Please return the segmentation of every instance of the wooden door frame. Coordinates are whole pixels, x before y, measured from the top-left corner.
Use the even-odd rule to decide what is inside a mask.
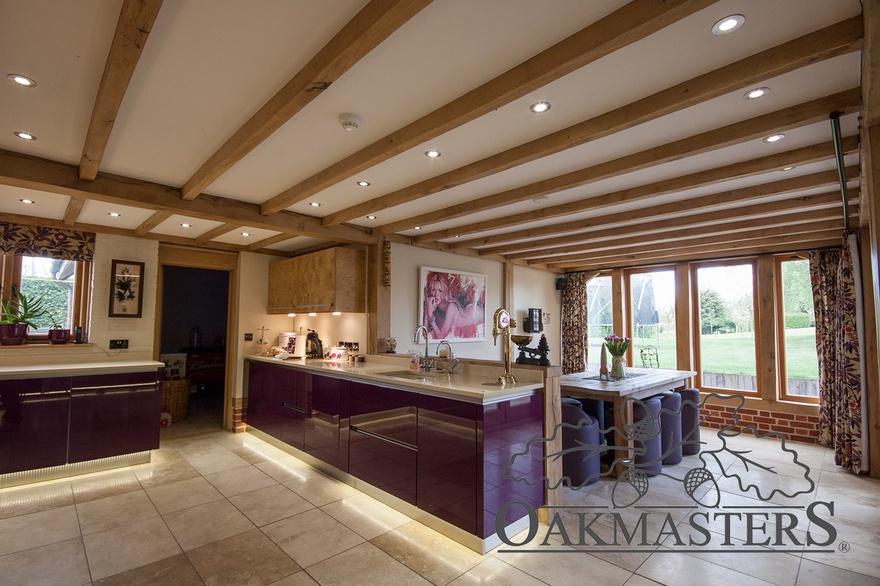
[[[225,271],[229,274],[226,337],[226,365],[225,372],[222,428],[228,431],[233,431],[233,395],[236,370],[237,342],[235,326],[237,322],[238,304],[235,296],[238,289],[238,274],[239,254],[235,252],[220,251],[194,248],[162,243],[159,248],[158,263],[158,290],[154,328],[154,359],[158,361],[161,350],[161,335],[163,292],[163,267],[168,266]]]

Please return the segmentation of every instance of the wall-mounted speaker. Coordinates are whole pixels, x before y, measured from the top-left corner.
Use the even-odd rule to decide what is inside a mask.
[[[555,286],[556,290],[562,290],[567,286],[568,280],[566,277],[561,277],[556,280]]]

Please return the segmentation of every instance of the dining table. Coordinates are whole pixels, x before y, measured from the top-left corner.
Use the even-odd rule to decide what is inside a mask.
[[[645,399],[665,391],[686,387],[697,373],[689,370],[678,370],[658,368],[647,368],[627,367],[625,377],[618,379],[605,376],[599,377],[599,367],[588,365],[586,371],[563,375],[560,380],[560,392],[562,396],[608,401],[612,404],[613,414],[614,446],[616,447],[615,464],[612,474],[617,475],[623,472],[626,468],[624,461],[632,457],[634,444],[632,438],[626,437],[620,432],[633,423],[633,403],[631,399]]]

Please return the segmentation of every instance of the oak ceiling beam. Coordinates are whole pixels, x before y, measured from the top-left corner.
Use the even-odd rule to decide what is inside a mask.
[[[141,225],[134,229],[134,234],[137,236],[143,236],[148,233],[154,228],[173,215],[170,211],[157,211],[144,221]]]
[[[863,96],[862,124],[866,127],[872,127],[880,125],[880,0],[863,0],[862,5],[863,10],[862,14],[865,40],[862,55],[862,88]]]
[[[215,238],[230,232],[242,226],[240,223],[224,223],[201,234],[194,239],[194,241],[197,245],[201,245],[211,241]]]
[[[768,199],[776,196],[783,200],[787,194],[794,194],[811,189],[817,189],[838,184],[837,171],[823,171],[778,181],[691,198],[618,213],[575,220],[556,225],[537,228],[532,231],[543,230],[547,234],[557,234],[563,231],[583,230],[625,222],[636,222],[646,217],[661,218],[665,216],[677,216],[696,213],[701,210],[747,203],[757,200]],[[859,172],[858,167],[850,167],[846,169],[847,178],[851,180],[858,178]]]
[[[306,235],[338,242],[361,244],[373,244],[377,238],[367,235],[364,230],[348,226],[323,227],[319,218],[288,212],[267,217],[260,214],[258,205],[232,199],[206,195],[192,201],[180,200],[178,188],[122,176],[99,172],[94,181],[80,180],[76,166],[0,149],[0,184],[61,194],[157,211],[165,211],[191,217],[226,223],[239,222],[244,225],[297,235]]]
[[[581,250],[591,242],[621,237],[636,238],[641,242],[670,237],[670,233],[677,235],[699,227],[705,230],[725,230],[731,222],[736,224],[735,228],[754,226],[761,222],[765,225],[782,225],[808,221],[819,218],[840,216],[840,192],[830,192],[825,194],[803,198],[793,198],[690,215],[676,215],[662,220],[653,215],[650,208],[631,213],[631,220],[638,220],[637,224],[622,225],[616,221],[604,224],[607,228],[538,242],[529,249],[518,252],[505,252],[502,247],[478,250],[490,254],[501,254],[509,260],[540,258],[550,255],[568,254]],[[857,206],[857,197],[851,197],[853,209]]]
[[[62,224],[69,227],[75,225],[77,220],[86,201],[84,198],[76,197],[71,197],[68,202],[64,215],[62,219]]]
[[[675,255],[684,251],[705,252],[712,251],[723,254],[731,254],[745,247],[790,243],[794,242],[801,243],[824,238],[834,234],[842,235],[843,231],[842,219],[831,221],[815,222],[808,224],[798,225],[798,230],[791,230],[786,227],[758,229],[752,231],[719,235],[695,239],[687,239],[686,243],[669,242],[665,243],[625,247],[577,257],[568,257],[546,263],[550,266],[560,266],[567,270],[574,266],[599,261],[644,255],[648,258],[655,258],[667,255]]]
[[[288,121],[377,46],[429,4],[432,0],[372,0],[350,21],[280,90],[268,101],[217,150],[185,183],[181,191],[182,200],[194,200],[206,188]]]
[[[281,233],[250,244],[245,248],[249,251],[256,251],[274,244],[288,240],[294,237],[288,234]]]
[[[679,111],[724,94],[819,61],[858,50],[861,45],[861,20],[857,17],[815,32],[671,87],[639,100],[570,127],[356,206],[326,217],[323,222],[328,225],[405,203],[587,143]],[[597,166],[592,174],[570,174],[521,188],[482,198],[473,202],[437,211],[429,219],[457,217],[469,213],[525,200],[536,195],[553,193],[621,172],[619,168]],[[422,215],[381,227],[377,234],[384,234],[428,223]],[[641,165],[660,164],[646,160]],[[643,167],[638,166],[626,170],[633,171]]]
[[[161,6],[164,0],[124,0],[94,105],[80,162],[79,177],[84,180],[95,180],[107,146],[119,109]]]
[[[814,239],[802,241],[798,238],[772,243],[759,243],[731,248],[724,245],[707,247],[699,250],[691,248],[669,253],[665,252],[655,255],[632,255],[596,262],[590,262],[575,266],[568,267],[564,272],[601,270],[655,266],[669,266],[675,263],[683,262],[710,261],[748,257],[763,254],[791,253],[831,247],[840,247],[842,240],[839,232],[833,231],[828,233],[816,234]]]
[[[714,3],[717,0],[634,0],[616,11],[493,79],[410,124],[386,136],[270,199],[261,206],[263,214],[272,214],[315,194],[363,170],[376,165],[446,132],[453,130],[621,48],[648,36],[677,21]],[[340,223],[346,220],[333,218],[327,221],[327,225]],[[351,210],[348,219],[362,215]]]
[[[733,218],[728,222],[706,226],[695,226],[670,232],[650,233],[634,238],[608,232],[590,242],[564,248],[540,251],[544,254],[531,254],[531,258],[522,256],[516,260],[528,259],[529,264],[561,264],[570,259],[581,260],[620,255],[622,250],[629,254],[686,248],[697,239],[702,244],[726,242],[758,237],[802,233],[824,228],[818,224],[824,222],[834,226],[843,226],[841,215],[838,210],[825,208],[811,211],[790,213],[783,216],[747,219]],[[858,216],[854,209],[852,217]]]

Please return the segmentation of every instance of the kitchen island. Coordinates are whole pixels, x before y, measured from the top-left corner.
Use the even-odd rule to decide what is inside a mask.
[[[366,362],[340,362],[296,359],[283,361],[257,355],[246,359],[246,419],[250,432],[473,549],[484,553],[501,542],[496,533],[496,515],[505,508],[503,523],[509,536],[526,527],[529,521],[524,506],[503,507],[508,503],[523,502],[536,509],[544,504],[544,487],[542,482],[516,482],[516,477],[539,481],[544,473],[542,443],[528,443],[543,438],[544,414],[543,404],[544,368],[522,369],[515,385],[497,385],[500,367],[470,364],[460,373],[410,371],[400,357],[368,356]],[[502,468],[512,463],[508,474],[502,474]]]

